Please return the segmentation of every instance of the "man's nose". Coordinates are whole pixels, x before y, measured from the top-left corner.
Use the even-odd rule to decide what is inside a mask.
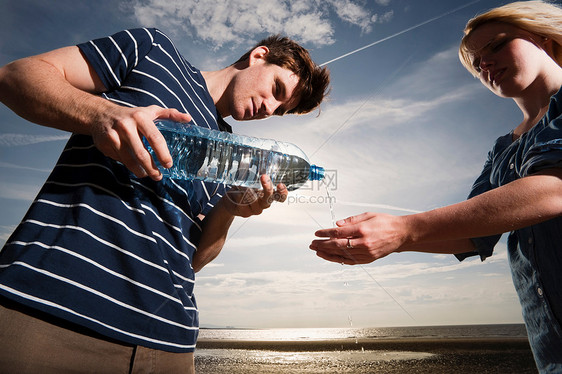
[[[276,100],[272,99],[267,99],[269,100],[264,100],[262,104],[262,108],[261,112],[267,116],[272,116],[275,111],[279,105],[279,104]]]

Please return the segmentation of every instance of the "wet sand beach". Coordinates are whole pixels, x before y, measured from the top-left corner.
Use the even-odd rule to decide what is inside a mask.
[[[427,338],[343,339],[308,341],[250,341],[211,339],[200,339],[195,357],[197,374],[212,374],[227,373],[231,374],[318,373],[474,373],[537,373],[527,339],[520,337],[488,338]]]

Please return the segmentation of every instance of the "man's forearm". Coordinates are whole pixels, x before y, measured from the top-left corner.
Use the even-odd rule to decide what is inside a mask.
[[[219,255],[224,245],[230,227],[235,217],[227,211],[224,207],[222,200],[220,200],[217,204],[205,218],[204,221],[202,236],[198,247],[193,259],[192,264],[193,269],[197,272]]]
[[[107,113],[116,105],[92,93],[96,90],[96,84],[92,81],[87,63],[82,59],[77,49],[68,49],[66,54],[74,56],[76,66],[73,73],[56,66],[47,59],[37,56],[21,59],[0,68],[0,100],[17,114],[32,122],[66,131],[87,134],[91,133],[88,125],[102,113]],[[88,78],[76,78],[71,82],[67,80],[73,74],[77,76],[82,69],[82,74]]]

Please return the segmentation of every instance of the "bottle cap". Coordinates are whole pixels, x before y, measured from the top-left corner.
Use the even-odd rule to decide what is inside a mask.
[[[324,174],[325,172],[324,168],[319,166],[313,165],[310,166],[309,180],[321,180],[324,178]]]

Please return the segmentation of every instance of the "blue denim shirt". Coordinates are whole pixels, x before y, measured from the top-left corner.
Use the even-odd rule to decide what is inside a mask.
[[[545,373],[562,371],[562,216],[509,233],[508,242],[508,255],[513,281],[519,297],[530,343],[539,371]],[[512,141],[512,133],[498,138],[493,148],[489,153],[483,171],[474,184],[469,198],[545,169],[562,167],[562,89],[551,98],[548,112],[533,128],[516,140]],[[477,251],[458,255],[459,260],[478,254],[482,260],[492,255],[493,249],[502,235],[472,239]]]

